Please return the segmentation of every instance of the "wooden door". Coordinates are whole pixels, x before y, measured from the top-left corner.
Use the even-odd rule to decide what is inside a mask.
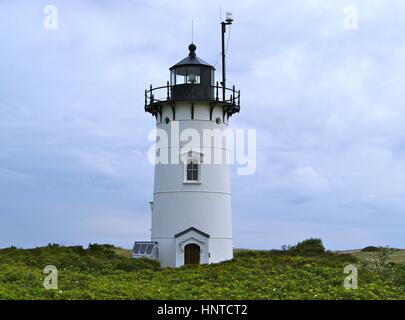
[[[186,265],[195,264],[200,264],[200,249],[199,245],[195,244],[191,243],[193,244],[187,244],[185,247],[185,255],[184,260]]]

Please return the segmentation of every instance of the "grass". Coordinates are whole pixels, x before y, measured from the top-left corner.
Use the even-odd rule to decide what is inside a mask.
[[[309,257],[298,255],[288,251],[267,251],[237,250],[234,260],[212,265],[186,266],[178,269],[160,268],[156,261],[144,259],[131,259],[129,250],[106,245],[92,245],[87,249],[80,247],[62,247],[55,244],[44,248],[26,249],[9,248],[0,250],[0,299],[405,299],[405,265],[393,264],[383,274],[366,269],[359,270],[359,288],[355,290],[348,290],[343,287],[343,281],[347,275],[342,271],[347,264],[360,264],[359,258],[350,254],[325,253]],[[43,268],[47,265],[54,265],[59,269],[58,290],[45,290],[43,286],[44,279]]]
[[[353,250],[349,251],[345,251],[340,253],[350,254],[357,258],[364,261],[365,260],[369,261],[371,258],[376,256],[378,252],[363,252],[360,250]],[[390,259],[390,262],[398,264],[404,264],[405,266],[405,250],[399,249],[395,249],[392,253],[392,255]]]
[[[132,254],[132,250],[122,248],[118,247],[115,247],[112,249],[117,255],[122,256],[128,258],[130,258]]]

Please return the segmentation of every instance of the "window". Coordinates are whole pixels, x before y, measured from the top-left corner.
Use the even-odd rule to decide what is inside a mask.
[[[201,70],[201,84],[214,86],[215,85],[214,81],[214,70],[213,70],[210,68],[206,67],[202,67]]]
[[[202,169],[203,157],[203,153],[195,151],[190,150],[182,153],[181,156],[181,160],[183,164],[184,170],[184,184],[201,184],[202,175],[201,173]]]
[[[176,70],[172,70],[170,73],[171,79],[170,78],[170,83],[171,85],[175,85],[176,83]]]
[[[185,66],[183,67],[179,67],[171,71],[171,85],[192,84],[206,84],[206,85],[210,84],[210,80],[212,83],[213,72],[209,69],[196,66]]]
[[[199,84],[200,82],[200,68],[198,67],[187,67],[187,83],[190,84]]]
[[[187,164],[187,170],[186,168],[187,174],[187,181],[193,181],[198,182],[199,180],[199,166],[200,166],[197,160],[193,159],[191,159]]]
[[[175,85],[184,84],[186,83],[187,71],[186,67],[181,67],[175,70],[176,72]]]

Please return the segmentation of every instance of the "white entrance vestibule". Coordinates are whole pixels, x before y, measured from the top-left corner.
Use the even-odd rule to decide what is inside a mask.
[[[176,267],[178,267],[187,264],[205,264],[209,263],[209,235],[191,226],[190,228],[179,233],[175,235],[176,243]],[[198,262],[196,262],[195,255],[197,252],[194,251],[197,245],[199,247],[198,252]]]

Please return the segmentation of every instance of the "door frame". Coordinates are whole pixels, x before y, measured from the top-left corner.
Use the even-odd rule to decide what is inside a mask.
[[[185,245],[184,250],[184,265],[197,265],[201,264],[201,246],[196,243],[192,242]]]

